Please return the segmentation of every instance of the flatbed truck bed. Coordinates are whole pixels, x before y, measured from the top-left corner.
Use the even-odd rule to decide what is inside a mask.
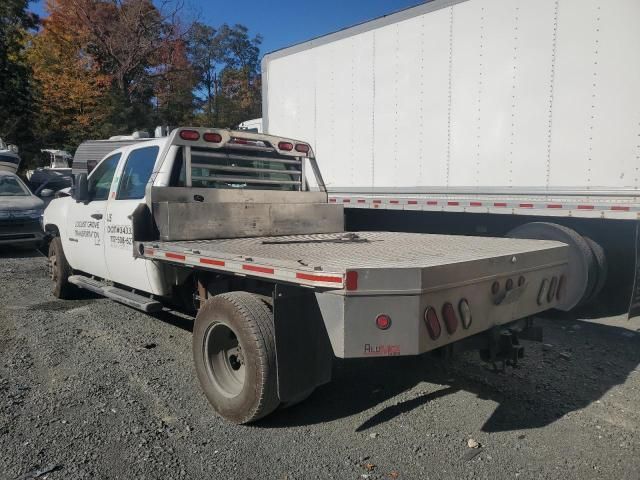
[[[184,264],[197,268],[281,281],[324,289],[345,289],[347,294],[359,294],[363,290],[405,294],[423,290],[429,286],[429,277],[437,277],[433,283],[440,284],[444,269],[451,280],[469,282],[490,277],[498,279],[515,271],[522,272],[534,266],[540,267],[540,257],[545,257],[545,266],[563,264],[563,244],[551,241],[390,232],[346,232],[341,233],[182,241],[138,242],[138,249],[141,257],[157,261]],[[407,282],[385,287],[385,280],[400,272],[416,282],[407,289]],[[362,279],[359,289],[349,289],[347,285],[347,272],[359,272]],[[418,271],[421,275],[409,275]]]

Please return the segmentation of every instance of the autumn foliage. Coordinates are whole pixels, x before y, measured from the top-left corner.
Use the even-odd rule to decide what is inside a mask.
[[[48,14],[35,30],[36,19],[27,12],[27,0],[2,0],[13,3],[14,10],[21,14],[24,25],[16,25],[19,41],[13,47],[22,60],[25,92],[30,116],[19,119],[29,130],[27,137],[32,151],[46,147],[73,149],[86,138],[101,138],[142,129],[151,130],[157,125],[193,124],[229,127],[260,115],[259,35],[251,39],[245,27],[223,25],[217,28],[199,23],[185,24],[181,18],[181,5],[168,0],[161,4],[146,0],[47,0],[46,9]],[[17,128],[11,129],[0,122],[0,136],[13,141]],[[9,15],[0,8],[0,22]]]

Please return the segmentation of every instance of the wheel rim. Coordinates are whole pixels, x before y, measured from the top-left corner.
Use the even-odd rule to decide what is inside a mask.
[[[49,256],[49,275],[51,280],[55,282],[57,278],[57,259],[56,255],[53,251]]]
[[[203,354],[209,379],[223,395],[230,398],[239,395],[243,388],[245,380],[245,362],[242,348],[234,331],[225,324],[218,323],[211,326],[206,333],[203,348]]]

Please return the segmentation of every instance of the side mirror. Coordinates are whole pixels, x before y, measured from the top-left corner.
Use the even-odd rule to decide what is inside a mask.
[[[73,190],[73,197],[78,203],[82,202],[87,203],[89,200],[89,195],[87,175],[88,174],[82,173],[75,176],[75,184]]]
[[[51,189],[45,188],[39,193],[39,196],[43,198],[48,198],[53,197],[55,192]]]

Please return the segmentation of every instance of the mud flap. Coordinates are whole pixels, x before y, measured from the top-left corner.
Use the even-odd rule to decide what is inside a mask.
[[[629,319],[640,315],[640,222],[637,222],[635,232],[635,259],[634,278],[632,294],[628,314]]]
[[[318,386],[330,382],[331,376],[333,353],[319,307],[313,291],[297,287],[276,285],[273,297],[276,350],[278,385],[278,396],[282,402],[292,401]]]

